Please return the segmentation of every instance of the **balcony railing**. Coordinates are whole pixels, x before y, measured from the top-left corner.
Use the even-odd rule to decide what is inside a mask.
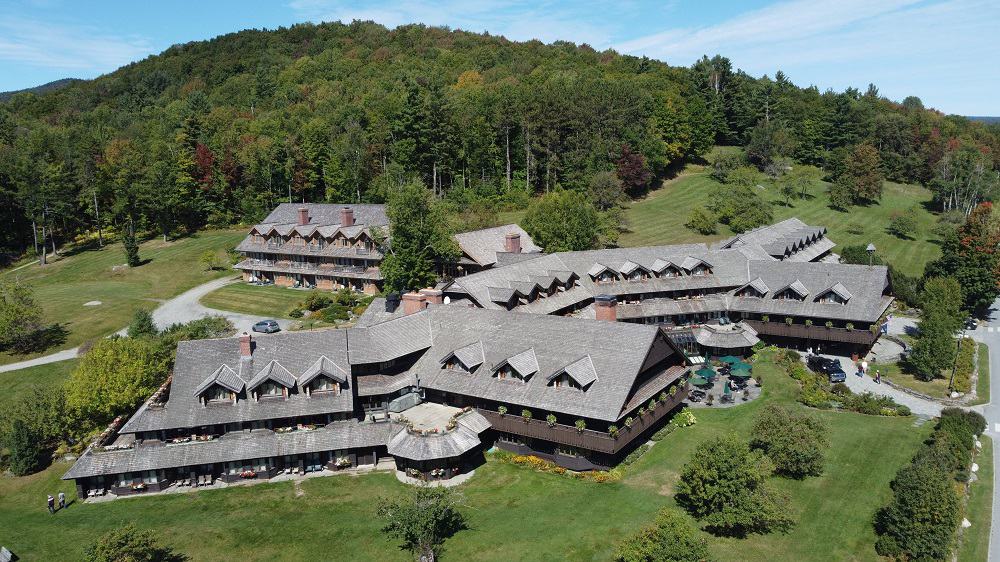
[[[866,329],[861,330],[820,326],[810,326],[799,324],[793,324],[789,325],[782,322],[765,322],[758,320],[745,320],[744,321],[760,334],[765,335],[847,343],[857,344],[866,346],[871,345],[876,341],[877,335]]]
[[[618,437],[611,437],[608,433],[585,429],[581,431],[575,427],[558,423],[550,426],[544,419],[532,419],[527,421],[519,415],[509,413],[502,415],[495,411],[477,408],[478,413],[482,414],[496,431],[528,437],[594,451],[612,454],[617,452],[673,410],[687,398],[687,386],[681,386],[679,391],[662,403],[658,403],[656,408],[641,416],[637,415],[632,416],[634,420],[631,428],[619,423]]]

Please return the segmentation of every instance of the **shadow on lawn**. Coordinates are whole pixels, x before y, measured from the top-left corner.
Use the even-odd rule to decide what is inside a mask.
[[[41,352],[53,347],[61,345],[66,342],[69,332],[65,325],[60,323],[57,323],[42,327],[30,334],[21,341],[15,343],[10,347],[10,351],[19,354],[28,354]]]

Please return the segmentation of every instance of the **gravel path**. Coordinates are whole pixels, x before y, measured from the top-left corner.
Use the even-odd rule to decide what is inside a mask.
[[[164,302],[153,311],[153,318],[158,328],[162,329],[172,324],[182,323],[212,315],[222,316],[232,322],[238,333],[251,330],[252,325],[263,318],[238,313],[208,308],[199,302],[203,296],[226,285],[239,281],[239,278],[221,278],[198,286]],[[63,361],[75,358],[79,352],[79,347],[60,351],[33,359],[0,366],[0,372],[7,372],[40,365]],[[276,319],[283,331],[289,328],[291,321],[284,319]],[[116,333],[124,336],[128,328],[123,328]]]

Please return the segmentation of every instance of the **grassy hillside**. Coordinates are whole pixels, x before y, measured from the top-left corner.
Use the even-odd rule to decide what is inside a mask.
[[[79,361],[76,360],[67,360],[18,370],[0,373],[0,411],[7,405],[16,403],[36,389],[41,388],[50,388],[61,384],[67,380]]]
[[[787,208],[775,189],[769,187],[766,196],[773,204],[775,221],[795,216],[811,225],[826,226],[829,230],[829,237],[840,246],[874,243],[883,257],[906,273],[912,275],[922,275],[924,264],[940,256],[939,242],[931,231],[935,224],[935,215],[925,209],[932,196],[923,187],[887,182],[879,204],[854,208],[847,213],[830,208],[825,184],[812,186],[809,198],[792,201]],[[702,235],[684,226],[691,211],[707,204],[709,191],[717,183],[702,168],[690,168],[687,173],[665,183],[663,187],[642,200],[633,203],[625,213],[629,231],[621,235],[620,244],[626,246],[716,241],[734,234],[722,224],[717,235]],[[918,208],[918,227],[911,240],[902,240],[885,231],[891,212],[907,210],[915,204]],[[858,229],[860,234],[848,231]]]
[[[197,285],[223,275],[230,275],[231,271],[207,271],[197,258],[206,250],[225,251],[235,246],[244,235],[243,230],[204,231],[175,241],[152,240],[142,244],[140,254],[145,263],[136,269],[124,268],[124,255],[120,244],[112,244],[100,249],[88,249],[67,255],[45,266],[32,263],[6,270],[1,275],[28,283],[34,288],[36,302],[42,307],[44,322],[60,324],[68,331],[66,341],[42,353],[76,346],[83,342],[108,335],[124,327],[139,307],[154,308],[161,302]],[[0,363],[8,363],[32,357],[0,354]],[[84,306],[91,301],[100,301],[100,305]]]
[[[69,465],[62,462],[41,473],[23,478],[0,477],[0,539],[24,559],[74,559],[97,534],[128,521],[153,530],[165,542],[197,560],[300,559],[315,555],[317,545],[326,545],[357,560],[406,560],[409,556],[378,531],[379,523],[373,516],[375,497],[403,494],[408,489],[391,475],[335,476],[293,483],[280,483],[167,496],[128,499],[102,504],[76,504],[52,517],[44,510],[44,496],[62,489],[73,495],[70,484],[58,481]],[[768,362],[755,367],[766,378],[765,399],[727,410],[697,410],[697,425],[674,432],[633,465],[621,482],[599,485],[489,461],[461,490],[470,527],[447,542],[445,555],[450,560],[607,560],[620,538],[646,524],[660,507],[675,507],[672,492],[682,466],[696,446],[706,439],[731,432],[745,433],[765,400],[802,407],[793,403],[794,382]],[[818,560],[876,560],[871,515],[889,496],[888,483],[895,471],[907,461],[929,430],[929,424],[915,428],[912,419],[869,417],[856,414],[812,411],[829,425],[831,445],[824,476],[798,481],[775,479],[775,484],[789,495],[797,525],[787,534],[752,536],[746,540],[709,538],[713,556],[717,560],[781,561]],[[267,525],[254,525],[261,513],[268,513]]]

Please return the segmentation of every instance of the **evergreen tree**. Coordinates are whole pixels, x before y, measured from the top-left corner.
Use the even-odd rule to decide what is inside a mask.
[[[875,549],[884,556],[914,560],[944,560],[949,558],[960,516],[960,503],[950,477],[929,463],[917,463],[900,469],[891,485],[894,493],[891,503],[877,513],[875,519],[876,532],[880,535]]]
[[[126,262],[129,267],[139,267],[141,263],[139,251],[139,246],[134,229],[134,223],[129,219],[122,234],[123,248],[125,254]]]
[[[10,471],[17,476],[23,476],[35,472],[41,468],[44,452],[43,437],[37,429],[20,418],[15,418],[10,426],[1,437],[0,444],[7,449],[7,464]]]
[[[129,324],[127,333],[129,338],[139,338],[159,335],[159,331],[156,325],[151,312],[143,308],[136,310],[136,311],[130,324]]]
[[[918,338],[908,362],[918,378],[929,381],[942,376],[942,371],[952,366],[956,352],[955,334],[963,322],[959,307],[961,303],[961,289],[956,280],[949,278],[931,278],[925,282],[921,298],[921,303],[923,307],[922,316],[918,326]]]

